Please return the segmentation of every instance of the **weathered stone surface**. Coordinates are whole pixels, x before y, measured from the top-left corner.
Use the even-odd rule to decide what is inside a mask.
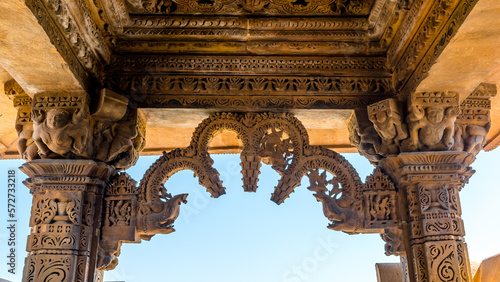
[[[401,264],[399,263],[376,263],[375,265],[377,276],[377,282],[397,282],[404,281],[403,278]]]
[[[72,73],[61,55],[56,51],[54,46],[31,12],[22,0],[6,0],[0,2],[0,9],[2,12],[0,19],[0,51],[0,64],[21,86],[30,95],[44,91],[67,91],[82,90],[81,85]]]

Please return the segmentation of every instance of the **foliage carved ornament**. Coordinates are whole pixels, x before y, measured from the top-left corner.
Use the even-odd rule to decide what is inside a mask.
[[[366,184],[362,183],[355,169],[339,154],[325,148],[310,145],[307,132],[299,120],[290,114],[264,113],[216,113],[203,121],[194,132],[190,146],[184,149],[177,149],[163,155],[150,168],[140,182],[139,209],[150,218],[161,211],[163,206],[162,195],[168,195],[164,184],[175,172],[186,169],[192,170],[199,179],[199,183],[215,198],[225,193],[225,190],[208,152],[210,141],[218,134],[225,130],[235,132],[242,143],[241,162],[244,191],[256,192],[261,162],[270,165],[282,176],[270,199],[280,205],[300,183],[303,176],[308,176],[310,184],[308,189],[314,192],[314,197],[322,203],[325,216],[331,221],[329,228],[350,233],[382,233],[387,228],[396,227],[395,203],[395,190],[390,179],[379,170],[367,179]]]

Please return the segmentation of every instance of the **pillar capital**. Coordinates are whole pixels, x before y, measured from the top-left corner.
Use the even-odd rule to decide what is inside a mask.
[[[420,92],[414,93],[403,103],[394,99],[388,99],[369,105],[366,110],[358,109],[350,122],[354,124],[350,126],[351,135],[359,138],[351,138],[351,143],[357,147],[361,154],[366,156],[374,164],[384,158],[402,153],[444,151],[468,152],[475,156],[481,151],[486,141],[486,137],[490,128],[490,98],[496,95],[496,86],[483,83],[460,104],[458,92],[447,91],[439,92]],[[366,123],[367,118],[372,124]]]
[[[110,177],[116,171],[111,167],[103,163],[98,163],[91,160],[73,160],[51,159],[39,159],[23,164],[20,168],[29,178],[23,182],[31,191],[31,193],[38,192],[44,192],[47,190],[64,190],[87,191],[91,185],[102,187],[107,186],[107,182]],[[102,195],[102,191],[94,190]],[[49,187],[46,183],[53,183]]]
[[[449,91],[437,92],[419,92],[411,94],[406,101],[388,99],[369,105],[366,110],[356,110],[350,125],[351,140],[361,153],[391,177],[396,186],[397,227],[385,231],[382,237],[387,243],[386,253],[401,255],[407,281],[470,281],[470,269],[466,245],[463,238],[465,234],[459,197],[459,192],[474,172],[471,166],[477,154],[483,149],[490,126],[490,98],[496,95],[496,85],[482,84],[460,104],[458,93]],[[397,248],[401,241],[404,248]]]
[[[139,153],[143,148],[145,143],[145,121],[140,111],[129,106],[128,99],[104,88],[96,97],[91,98],[87,93],[82,91],[59,93],[46,92],[34,94],[32,104],[28,105],[29,113],[26,118],[32,127],[26,126],[18,130],[19,136],[29,135],[31,143],[33,148],[19,148],[21,156],[28,161],[35,159],[87,159],[108,164],[119,170],[129,168],[137,161]]]
[[[33,198],[30,223],[31,233],[28,238],[27,246],[28,256],[25,264],[24,277],[26,281],[47,281],[51,280],[66,281],[94,281],[97,252],[100,230],[103,194],[108,185],[108,179],[114,172],[113,168],[103,163],[97,163],[91,160],[37,159],[22,165],[20,169],[30,177],[23,183],[30,188]]]
[[[470,281],[471,277],[466,244],[463,237],[465,233],[459,196],[459,192],[474,172],[470,166],[475,159],[474,155],[466,152],[444,151],[433,151],[429,152],[421,152],[403,153],[385,158],[377,165],[392,177],[398,188],[397,204],[403,240],[405,245],[404,259],[406,264],[409,281]]]
[[[470,153],[465,152],[443,151],[433,151],[429,152],[421,152],[403,153],[385,158],[378,165],[393,178],[396,183],[403,184],[415,183],[417,181],[448,181],[453,183],[462,185],[467,182],[469,178],[474,172],[470,166],[475,161],[475,156]]]

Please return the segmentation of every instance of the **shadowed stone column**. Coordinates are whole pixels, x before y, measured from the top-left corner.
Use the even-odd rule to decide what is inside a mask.
[[[21,170],[30,177],[24,182],[33,195],[30,224],[31,230],[27,245],[28,256],[26,260],[23,281],[77,281],[92,282],[102,280],[102,274],[97,269],[102,231],[102,224],[104,196],[118,170],[126,169],[137,161],[139,151],[144,147],[144,135],[138,111],[128,107],[128,100],[115,93],[104,90],[95,97],[91,107],[90,97],[85,92],[55,93],[39,93],[34,96],[31,107],[31,115],[24,114],[26,126],[19,126],[18,131],[20,137],[26,136],[32,143],[21,144],[20,151],[24,158],[30,161],[22,166]]]
[[[27,249],[29,253],[25,263],[24,281],[93,281],[97,257],[103,193],[107,186],[107,181],[114,171],[111,166],[89,160],[36,160],[25,164],[20,169],[30,177],[24,183],[30,190],[33,195],[32,209],[30,222],[31,232],[28,238]]]
[[[473,155],[465,152],[421,152],[417,153],[402,153],[397,156],[386,158],[378,165],[395,179],[398,189],[398,206],[401,217],[401,226],[403,230],[406,255],[412,277],[409,281],[471,281],[470,268],[466,245],[463,236],[465,235],[464,226],[461,215],[459,192],[473,172],[469,165],[476,159]]]
[[[474,172],[470,166],[485,143],[490,126],[490,98],[496,94],[496,85],[482,84],[459,105],[458,92],[434,92],[414,93],[409,97],[406,107],[391,98],[368,106],[366,114],[377,135],[371,138],[372,142],[369,151],[363,151],[362,142],[355,143],[363,155],[376,156],[380,159],[373,158],[369,160],[392,178],[397,187],[396,205],[397,209],[398,229],[389,240],[402,242],[405,251],[393,254],[400,255],[406,281],[471,281],[470,265],[464,237],[465,233],[461,213],[459,193]],[[360,128],[362,120],[357,122],[352,128]],[[363,116],[357,113],[358,120]]]

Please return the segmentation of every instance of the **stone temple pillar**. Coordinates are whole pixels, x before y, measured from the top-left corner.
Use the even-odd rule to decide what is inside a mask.
[[[31,233],[28,238],[27,249],[29,253],[25,263],[24,277],[25,281],[94,281],[97,253],[100,231],[103,192],[107,186],[107,181],[114,171],[112,167],[102,163],[97,163],[91,160],[37,160],[24,164],[20,169],[30,177],[23,183],[32,190],[33,198],[30,223]]]
[[[140,129],[140,116],[136,109],[128,108],[128,100],[110,91],[104,90],[91,99],[85,92],[67,93],[39,93],[33,97],[30,115],[25,115],[28,126],[18,128],[19,138],[29,138],[29,146],[19,146],[20,155],[29,162],[23,165],[20,169],[30,177],[24,182],[33,195],[30,223],[31,231],[27,245],[28,257],[26,258],[23,281],[74,281],[93,282],[103,278],[98,268],[101,252],[103,207],[104,197],[118,171],[130,167],[137,161],[138,153],[144,146],[144,131]]]
[[[465,235],[464,226],[461,215],[459,192],[473,172],[469,165],[476,159],[472,154],[464,152],[422,152],[420,153],[402,153],[397,156],[389,157],[382,161],[379,166],[395,179],[398,189],[398,206],[404,237],[405,257],[408,267],[410,281],[472,281],[466,245],[463,236]]]
[[[473,173],[471,166],[477,153],[483,149],[490,126],[490,98],[496,94],[496,85],[482,84],[459,105],[458,93],[450,92],[415,93],[411,95],[405,106],[392,98],[368,106],[367,111],[363,113],[356,113],[356,125],[352,126],[351,134],[358,136],[370,135],[370,138],[352,138],[359,151],[390,177],[396,185],[397,193],[396,201],[398,224],[398,239],[404,247],[404,252],[400,253],[406,281],[472,281],[467,249],[464,239],[465,232],[460,203],[459,193]],[[367,119],[372,122],[373,128],[367,125]]]

